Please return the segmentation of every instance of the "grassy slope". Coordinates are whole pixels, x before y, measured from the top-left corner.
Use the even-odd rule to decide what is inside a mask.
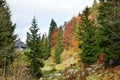
[[[53,78],[53,80],[57,78],[58,80],[58,78],[61,79],[62,78],[63,80],[63,72],[68,69],[72,66],[76,66],[77,70],[79,67],[79,60],[80,62],[79,53],[77,52],[75,52],[64,50],[63,53],[61,53],[60,57],[61,55],[61,63],[59,64],[55,64],[54,61],[54,55],[53,54],[55,53],[51,53],[52,55],[49,59],[44,62],[45,64],[44,68],[42,68],[43,73],[44,75],[44,79],[46,79],[46,78],[50,80],[51,79],[52,80]]]
[[[41,70],[43,70],[44,76],[42,79],[43,80],[119,80],[120,78],[120,66],[118,66],[114,68],[106,68],[108,69],[104,68],[105,67],[101,64],[97,63],[97,62],[93,64],[88,67],[85,68],[83,64],[81,63],[79,55],[77,52],[68,51],[64,51],[61,55],[61,63],[56,65],[54,62],[53,56],[49,58],[49,59],[45,61],[45,67]]]

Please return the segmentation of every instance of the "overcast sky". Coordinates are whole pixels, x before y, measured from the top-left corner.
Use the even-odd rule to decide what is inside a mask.
[[[29,28],[31,25],[32,20],[35,15],[37,19],[38,27],[40,28],[40,32],[43,33],[45,32],[48,33],[49,26],[51,19],[54,19],[56,22],[58,26],[63,25],[65,21],[69,21],[73,16],[77,16],[79,12],[80,12],[87,6],[91,6],[93,2],[93,0],[7,0],[7,2],[9,6],[12,13],[12,21],[17,24],[15,32],[16,34],[17,32],[19,39],[20,37],[22,41],[25,41],[26,37],[26,32],[29,31]]]

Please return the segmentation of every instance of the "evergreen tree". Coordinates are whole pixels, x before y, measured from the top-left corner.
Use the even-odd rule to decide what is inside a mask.
[[[30,49],[30,52],[25,55],[28,57],[29,65],[27,66],[29,69],[31,73],[34,77],[39,77],[37,78],[41,77],[42,74],[41,73],[40,67],[44,67],[43,66],[42,58],[43,60],[42,55],[42,54],[40,42],[40,34],[38,34],[38,31],[39,29],[37,25],[36,19],[35,16],[32,22],[32,26],[30,28],[30,34],[28,31],[27,36],[27,44]]]
[[[55,61],[58,65],[60,62],[60,55],[63,51],[63,43],[62,45],[63,32],[62,27],[60,27],[58,34],[57,41],[56,39],[55,52]]]
[[[83,63],[87,64],[92,63],[97,60],[98,57],[100,52],[99,45],[100,38],[99,35],[99,29],[94,25],[94,21],[89,19],[90,12],[88,7],[87,6],[83,12],[83,15],[81,17],[82,22],[80,24],[78,28],[77,35],[78,33],[78,38],[80,45],[79,43],[79,48],[81,48],[82,49],[81,58],[83,62]]]
[[[41,48],[44,60],[48,59],[48,57],[50,57],[49,49],[48,38],[47,36],[43,34],[41,43],[42,47],[41,45],[42,50]]]
[[[58,27],[57,26],[56,22],[52,19],[50,25],[48,38],[49,42],[49,48],[53,47],[51,46],[51,42],[52,38],[51,38],[54,30]]]
[[[50,36],[53,32],[53,30],[57,28],[57,25],[55,21],[53,20],[55,19],[52,19],[50,25],[49,34]]]
[[[100,42],[101,46],[101,47],[103,51],[106,55],[106,59],[104,59],[108,62],[112,60],[114,60],[119,59],[120,55],[120,45],[119,47],[120,43],[120,26],[119,28],[120,24],[120,4],[118,0],[105,0],[107,1],[103,1],[101,2],[100,0],[100,5],[98,9],[99,10],[99,14],[98,19],[100,25],[101,23],[102,28],[102,32],[103,30],[102,35],[103,37],[101,43]]]
[[[11,18],[11,13],[7,4],[5,0],[0,0],[0,68],[2,68],[2,73],[4,78],[5,77],[7,72],[7,69],[10,63],[11,64],[13,61],[15,56],[14,52],[15,54],[14,47],[15,43],[16,35],[13,34],[15,29],[15,24],[12,23]]]

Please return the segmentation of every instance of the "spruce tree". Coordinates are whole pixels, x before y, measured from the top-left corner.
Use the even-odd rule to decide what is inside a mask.
[[[55,21],[53,20],[55,19],[52,19],[50,25],[48,37],[49,42],[49,46],[50,50],[52,46],[51,47],[51,42],[52,38],[51,37],[53,33],[53,32],[57,27],[57,25]]]
[[[36,18],[34,17],[32,22],[32,26],[30,28],[30,32],[31,33],[27,32],[27,45],[30,49],[30,52],[25,55],[27,56],[29,63],[29,65],[27,66],[31,73],[34,77],[38,77],[38,78],[42,76],[42,74],[40,68],[43,67],[43,62],[42,61],[43,57],[42,59],[42,54],[40,42],[40,34],[38,34],[39,27],[38,29]]]
[[[7,4],[5,0],[0,0],[0,68],[2,68],[2,73],[4,78],[5,77],[7,72],[8,67],[13,61],[15,56],[14,52],[15,54],[14,48],[16,36],[15,34],[14,36],[15,24],[12,23],[11,18],[11,13]]]
[[[102,29],[102,36],[103,36],[102,40],[100,44],[101,44],[101,47],[103,51],[106,55],[105,61],[109,62],[109,61],[113,60],[113,61],[117,59],[119,59],[120,55],[120,45],[119,47],[120,43],[120,26],[119,28],[120,24],[120,4],[118,0],[110,0],[102,1],[100,0],[100,5],[98,9],[99,10],[99,14],[98,19],[100,25],[101,23]]]
[[[80,54],[81,56],[81,60],[82,58],[83,63],[88,64],[92,63],[96,61],[98,57],[100,52],[99,45],[100,38],[99,35],[99,29],[94,25],[94,21],[90,19],[89,20],[90,11],[88,7],[87,6],[83,12],[82,16],[81,17],[81,22],[78,28],[77,35],[78,33],[78,38],[80,45],[79,43],[79,48],[82,49],[82,53]]]
[[[48,59],[48,57],[50,57],[49,49],[48,38],[47,36],[43,34],[42,37],[41,46],[42,44],[41,48],[44,60]]]
[[[55,21],[53,20],[55,19],[52,19],[50,25],[49,34],[50,36],[53,32],[53,30],[57,28],[57,25]]]
[[[62,27],[60,27],[58,34],[58,36],[56,40],[56,44],[54,49],[56,50],[54,50],[55,52],[54,56],[55,54],[54,58],[55,56],[55,60],[56,64],[59,64],[61,62],[60,57],[60,55],[63,51],[63,43],[62,45],[63,32]]]

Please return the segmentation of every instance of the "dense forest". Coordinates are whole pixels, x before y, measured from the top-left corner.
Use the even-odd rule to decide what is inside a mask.
[[[39,27],[37,22],[37,18],[34,16],[31,22],[31,26],[26,34],[27,35],[26,44],[22,43],[23,44],[20,44],[20,40],[21,39],[17,40],[18,35],[14,34],[15,29],[17,26],[11,20],[11,12],[9,7],[5,0],[0,0],[0,80],[120,80],[120,1],[118,0],[94,0],[92,7],[85,7],[84,10],[75,17],[73,17],[70,21],[66,22],[61,26],[57,26],[57,24],[54,19],[52,19],[50,25],[49,29],[48,34],[43,34],[39,33]],[[24,46],[24,48],[20,46],[15,46],[17,45],[15,44]]]

